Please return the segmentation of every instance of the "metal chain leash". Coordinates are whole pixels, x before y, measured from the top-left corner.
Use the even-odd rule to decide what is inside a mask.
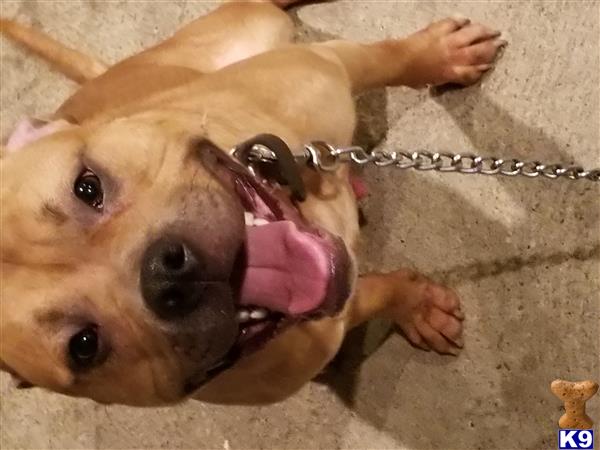
[[[344,148],[338,148],[321,141],[316,141],[305,145],[303,154],[294,154],[295,161],[300,165],[308,165],[327,172],[337,170],[342,164],[351,163],[362,166],[372,164],[378,167],[388,167],[392,166],[401,169],[412,169],[423,171],[456,172],[454,173],[514,176],[522,176],[533,178],[541,176],[551,179],[567,178],[573,180],[586,180],[600,183],[600,168],[587,170],[580,166],[565,166],[561,164],[544,164],[538,161],[523,161],[515,158],[509,159],[503,159],[491,156],[482,157],[471,153],[462,154],[458,153],[419,151],[410,152],[378,150],[367,151],[358,145]],[[251,147],[248,157],[248,162],[274,163],[278,161],[278,157],[275,152],[266,145],[256,144]]]
[[[560,164],[544,164],[538,161],[522,161],[516,158],[504,159],[489,156],[485,157],[472,154],[435,153],[426,151],[403,152],[379,150],[367,151],[361,147],[355,146],[344,148],[338,148],[323,142],[313,142],[306,145],[304,154],[295,157],[298,163],[311,165],[323,171],[333,171],[339,168],[340,164],[350,162],[359,165],[373,164],[378,167],[387,167],[392,166],[402,169],[414,169],[422,171],[456,172],[466,174],[474,174],[535,177],[543,176],[550,179],[567,178],[573,180],[586,180],[600,182],[600,168],[586,170],[579,166],[564,166]],[[260,159],[265,160],[265,153],[261,152]]]

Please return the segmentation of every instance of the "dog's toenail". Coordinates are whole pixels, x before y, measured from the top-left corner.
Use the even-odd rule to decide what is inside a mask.
[[[452,16],[452,19],[464,26],[465,25],[470,23],[470,19],[460,14],[456,14]]]

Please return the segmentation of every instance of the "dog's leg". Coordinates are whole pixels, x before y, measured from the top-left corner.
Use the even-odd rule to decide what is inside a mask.
[[[290,18],[281,8],[296,1],[261,2],[243,1],[232,1],[225,3],[210,13],[193,21],[181,29],[169,39],[139,55],[132,58],[136,62],[150,62],[165,65],[183,66],[205,73],[214,72],[226,66],[258,54],[272,50],[290,42],[293,36],[293,23]]]
[[[313,48],[323,56],[342,64],[348,75],[354,92],[377,87],[404,85],[417,88],[428,84],[437,85],[452,83],[467,85],[476,83],[486,71],[490,69],[499,50],[506,42],[499,39],[500,33],[479,24],[471,24],[468,19],[453,19],[449,18],[432,24],[426,28],[404,39],[383,41],[372,44],[360,44],[344,41],[333,41],[314,45]]]
[[[74,81],[81,84],[98,76],[105,72],[108,66],[100,60],[68,47],[55,40],[45,33],[7,19],[0,18],[0,32],[17,43],[22,45],[48,62],[60,72]]]
[[[187,67],[206,73],[215,71],[227,65],[260,53],[271,50],[290,41],[292,37],[293,23],[281,9],[302,1],[300,0],[280,0],[251,2],[236,0],[227,2],[209,14],[192,22],[180,30],[171,38],[139,54],[127,59],[122,62],[156,62],[168,65]],[[0,32],[16,42],[21,44],[47,61],[69,78],[81,84],[97,77],[106,72],[108,65],[97,59],[61,44],[44,33],[29,27],[0,17]]]
[[[462,344],[462,323],[463,317],[457,295],[450,289],[437,284],[417,273],[407,270],[402,270],[386,274],[369,274],[359,277],[356,292],[347,311],[347,326],[351,328],[363,322],[376,317],[383,317],[391,319],[397,324],[411,343],[423,349],[432,349],[441,353],[457,354]]]
[[[191,22],[165,41],[140,53],[125,59],[111,67],[104,75],[88,83],[61,106],[57,113],[57,117],[64,117],[82,122],[104,111],[129,103],[133,103],[154,93],[188,83],[212,72],[255,55],[275,49],[291,40],[293,33],[293,23],[286,13],[279,7],[270,2],[252,2],[238,1],[225,3],[208,14]],[[145,80],[141,84],[136,81]]]

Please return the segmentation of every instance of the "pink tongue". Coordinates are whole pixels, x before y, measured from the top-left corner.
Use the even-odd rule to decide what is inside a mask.
[[[327,253],[312,235],[300,232],[292,221],[279,221],[262,226],[246,227],[247,237],[247,250],[248,266],[242,286],[241,304],[259,306],[283,313],[292,315],[305,313],[316,309],[325,298],[329,275],[329,262]]]

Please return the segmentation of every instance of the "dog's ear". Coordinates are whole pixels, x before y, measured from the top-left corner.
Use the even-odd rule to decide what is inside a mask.
[[[18,122],[13,131],[8,138],[6,144],[1,147],[0,158],[4,158],[9,155],[17,152],[31,143],[43,137],[68,128],[74,125],[64,120],[50,120],[31,118],[24,118]]]
[[[17,389],[25,389],[30,388],[35,386],[26,380],[22,378],[12,369],[6,364],[0,360],[0,370],[6,372],[11,376],[12,382],[11,384]]]

